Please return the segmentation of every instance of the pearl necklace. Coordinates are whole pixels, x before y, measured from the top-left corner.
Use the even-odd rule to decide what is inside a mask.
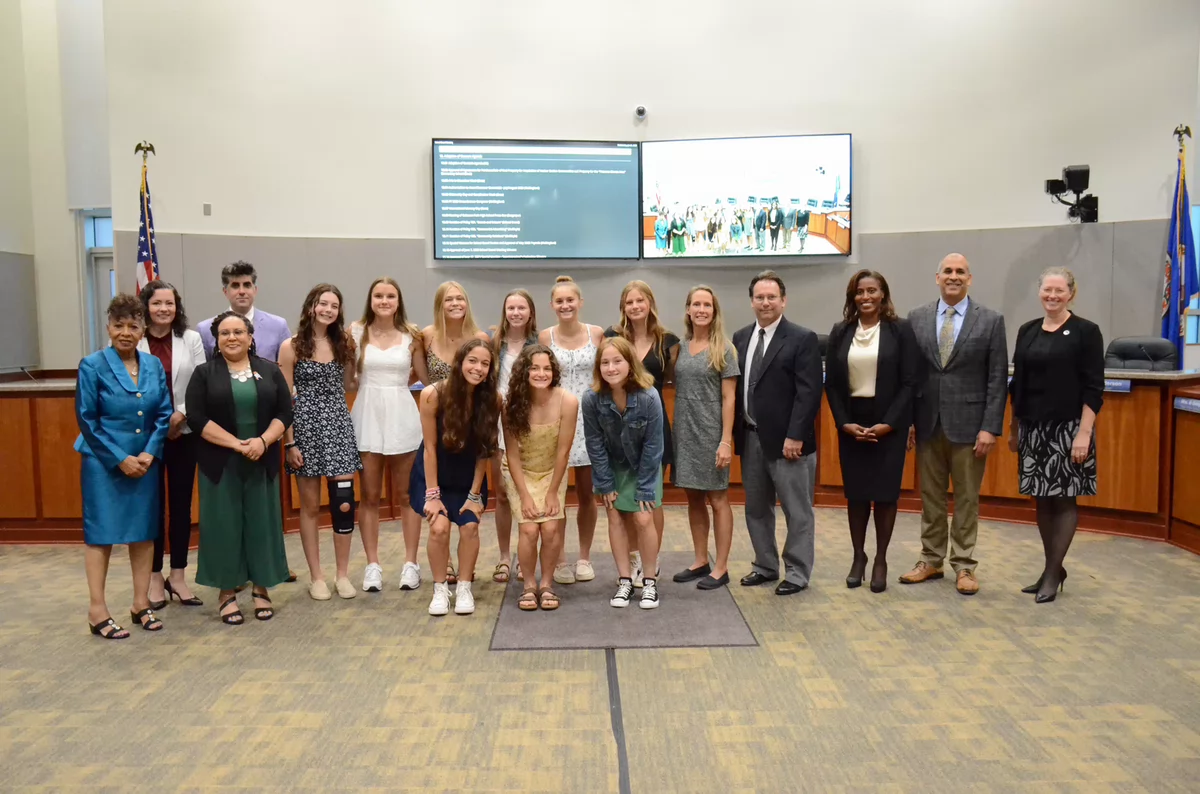
[[[241,383],[247,382],[252,376],[252,367],[247,364],[246,368],[235,372],[231,370],[230,373],[231,378],[236,380]]]

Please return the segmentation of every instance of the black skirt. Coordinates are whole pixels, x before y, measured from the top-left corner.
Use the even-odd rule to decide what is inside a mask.
[[[1070,421],[1020,422],[1018,439],[1019,465],[1019,489],[1021,494],[1029,496],[1091,496],[1096,494],[1097,473],[1095,444],[1093,436],[1087,457],[1082,464],[1073,463],[1070,451],[1081,421],[1077,419]]]
[[[858,441],[839,428],[839,453],[845,498],[849,501],[860,502],[898,502],[907,448],[908,427],[897,427],[877,442]],[[868,428],[882,421],[887,406],[877,406],[875,398],[851,398],[848,406],[852,422]]]

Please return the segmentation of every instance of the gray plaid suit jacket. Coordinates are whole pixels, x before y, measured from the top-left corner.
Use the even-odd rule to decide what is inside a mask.
[[[918,442],[928,441],[939,422],[949,441],[956,444],[974,444],[979,430],[985,430],[998,437],[1002,435],[1007,395],[1008,356],[1003,316],[971,298],[968,310],[946,366],[942,368],[938,347],[937,300],[910,311],[908,317],[922,354],[922,372],[915,402],[914,422]]]

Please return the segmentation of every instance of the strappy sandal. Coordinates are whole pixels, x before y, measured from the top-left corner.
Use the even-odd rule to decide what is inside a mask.
[[[446,584],[451,585],[456,585],[458,582],[458,577],[452,565],[448,564],[447,567],[447,571]]]
[[[224,615],[224,609],[231,604],[236,604],[236,593],[218,606],[219,616],[222,622],[228,625],[241,625],[244,621],[244,615],[239,609]]]
[[[138,622],[143,630],[150,631],[158,631],[164,628],[163,622],[154,615],[152,608],[147,608],[135,613],[132,609],[130,613],[132,619]]]
[[[547,611],[552,611],[558,609],[560,605],[559,597],[549,588],[545,588],[540,592],[539,599],[539,604],[542,610]]]
[[[510,563],[501,561],[497,564],[494,569],[492,580],[497,583],[506,583],[509,581],[511,568]]]
[[[523,582],[524,580],[524,574],[520,566],[519,560],[516,565],[516,572],[517,580]]]
[[[536,589],[525,589],[522,593],[518,601],[518,608],[523,611],[536,611],[539,606],[539,595]]]
[[[121,640],[129,638],[130,635],[128,631],[116,624],[112,617],[110,617],[100,623],[94,625],[89,623],[89,628],[92,634],[107,640]]]
[[[264,621],[270,620],[274,615],[274,611],[272,607],[256,607],[254,610],[254,615],[257,620]],[[267,593],[252,593],[252,598],[272,603]]]

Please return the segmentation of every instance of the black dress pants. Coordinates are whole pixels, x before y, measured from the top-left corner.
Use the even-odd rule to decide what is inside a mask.
[[[160,502],[169,509],[169,525],[165,514],[159,516],[159,529],[155,541],[152,572],[162,572],[165,538],[170,537],[170,569],[184,569],[187,565],[191,526],[191,509],[197,461],[196,452],[199,441],[197,433],[189,433],[164,443],[163,466],[159,467]]]

